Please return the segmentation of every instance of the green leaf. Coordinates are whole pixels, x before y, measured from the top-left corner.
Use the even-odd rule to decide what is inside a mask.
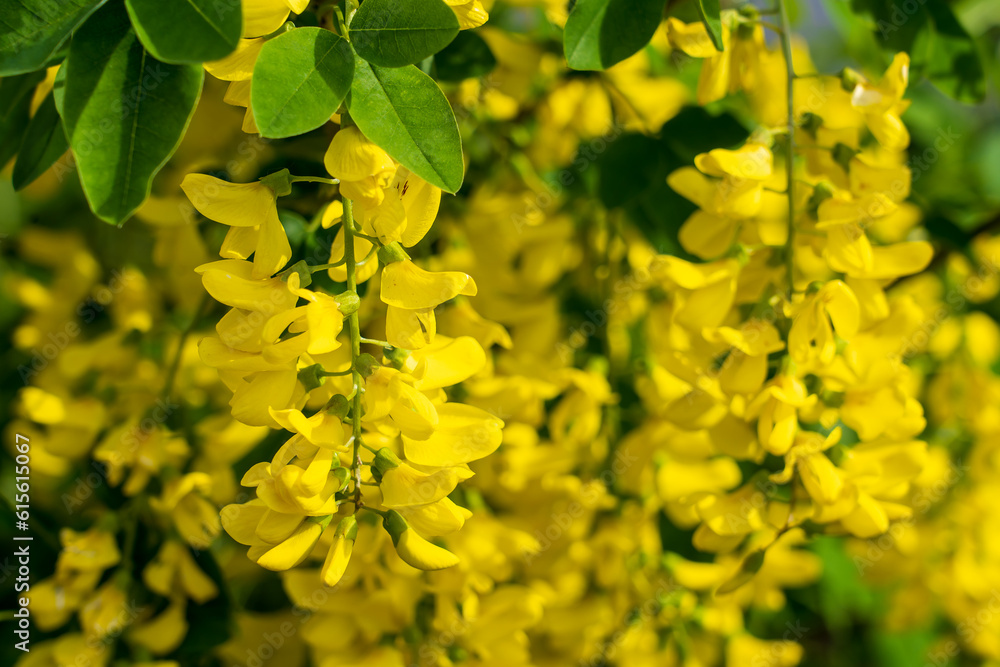
[[[46,64],[75,29],[102,4],[105,0],[0,0],[0,73],[0,77],[28,72],[41,68]]]
[[[55,105],[54,95],[50,93],[42,103],[28,125],[20,153],[14,167],[12,179],[15,189],[20,190],[38,178],[66,152],[68,146],[61,120]]]
[[[656,181],[665,180],[667,174],[661,166],[663,147],[658,139],[640,134],[625,134],[615,139],[597,159],[599,170],[598,195],[602,203],[609,209],[621,206],[636,199]]]
[[[720,52],[724,50],[723,41],[722,25],[720,14],[720,5],[719,0],[698,0],[698,8],[700,16],[715,47]]]
[[[18,76],[4,77],[0,82],[0,168],[2,168],[18,150],[23,140],[23,133],[29,122],[30,103],[36,86],[44,77],[42,71]]]
[[[262,138],[283,138],[305,133],[321,126],[335,113],[350,89],[355,67],[353,54],[347,41],[332,32],[320,28],[308,27],[293,29],[265,43],[255,65],[251,87],[251,107]]]
[[[126,6],[133,25],[143,45],[157,59],[167,63],[181,64],[206,62],[220,59],[228,55],[236,48],[242,33],[242,12],[239,0],[182,0],[166,3],[161,0],[126,0]]]
[[[357,54],[372,64],[385,67],[399,67],[417,63],[447,46],[459,33],[459,23],[454,11],[441,0],[365,0],[354,16],[349,27],[351,42]]]
[[[442,81],[456,82],[470,78],[483,76],[494,69],[497,62],[487,43],[475,32],[466,30],[462,32],[446,47],[434,56],[437,78]]]
[[[958,20],[946,0],[925,0],[911,4],[898,4],[892,0],[851,0],[853,15],[869,13],[874,21],[874,35],[882,48],[892,53],[904,51],[911,55],[910,74],[912,78],[925,77],[949,97],[965,103],[979,103],[985,98],[986,85],[984,68],[974,41]],[[836,0],[830,0],[832,4],[838,4]]]
[[[63,114],[63,107],[65,95],[65,77],[67,69],[66,67],[60,67],[57,72],[53,84],[52,95],[53,95],[55,106],[61,118]]]
[[[959,101],[969,103],[979,103],[985,98],[986,88],[985,73],[974,41],[957,19],[949,5],[941,0],[929,0],[924,8],[927,13],[931,29],[921,33],[913,47],[915,53],[923,53],[925,57],[918,62],[920,72],[934,83],[942,92]]]
[[[461,186],[464,175],[462,148],[456,120],[448,100],[433,80],[413,66],[402,68],[383,68],[371,65],[358,57],[348,107],[353,119],[364,134],[408,169],[430,183],[450,193],[455,193]]]
[[[127,14],[122,7],[110,5],[96,14],[75,34],[66,63],[66,78],[63,103],[63,120],[67,138],[74,154],[84,191],[93,212],[108,223],[119,224],[131,216],[149,194],[152,180],[179,145],[199,99],[203,80],[203,68],[191,65],[168,65],[157,61],[145,50],[130,26]]]
[[[649,42],[660,23],[662,16],[663,0],[578,0],[568,17],[564,32],[564,49],[569,67],[579,70],[603,70],[633,55]]]

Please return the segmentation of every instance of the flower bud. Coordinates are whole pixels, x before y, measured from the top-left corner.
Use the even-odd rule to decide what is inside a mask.
[[[321,577],[324,584],[328,586],[335,586],[341,579],[349,563],[358,530],[358,525],[355,516],[351,515],[346,517],[339,522],[335,533],[334,540],[328,552],[321,570]]]
[[[337,295],[335,298],[338,303],[339,309],[343,315],[347,316],[357,312],[360,305],[360,299],[355,291],[346,291]]]
[[[379,362],[370,354],[366,353],[363,353],[358,356],[355,367],[364,378],[370,377],[380,366]]]
[[[460,560],[454,554],[429,542],[415,532],[407,523],[400,513],[391,509],[386,515],[383,521],[383,526],[389,534],[397,553],[402,560],[413,567],[424,570],[435,570],[447,568],[457,564]]]

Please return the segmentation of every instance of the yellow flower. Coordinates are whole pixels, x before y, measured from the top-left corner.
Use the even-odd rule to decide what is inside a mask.
[[[218,588],[212,579],[201,571],[186,545],[176,540],[167,540],[163,545],[157,555],[146,567],[143,572],[143,581],[149,589],[167,598],[181,589],[190,598],[201,604],[218,596]]]
[[[121,557],[114,537],[111,533],[97,529],[93,529],[79,533],[65,528],[60,531],[60,540],[62,547],[57,562],[56,571],[60,574],[72,571],[82,572],[101,571],[118,563]]]
[[[796,361],[804,362],[814,357],[824,364],[831,363],[836,353],[836,343],[833,332],[848,340],[858,331],[860,320],[860,307],[854,294],[844,282],[836,280],[828,283],[813,294],[806,296],[802,302],[795,307],[795,315],[788,339],[789,352]]]
[[[459,21],[460,29],[464,30],[476,28],[486,23],[489,17],[481,1],[482,0],[444,0],[447,5],[451,7]]]
[[[343,576],[351,557],[353,546],[357,536],[358,526],[356,518],[352,515],[341,519],[337,526],[333,542],[330,547],[321,570],[321,579],[326,586],[335,586]]]
[[[227,305],[245,310],[270,314],[292,308],[298,297],[289,291],[286,283],[277,277],[260,279],[253,276],[254,266],[249,262],[231,259],[217,261],[202,265],[194,269],[201,275],[206,291],[217,300]]]
[[[477,292],[476,284],[468,274],[453,271],[439,272],[427,272],[408,260],[391,263],[384,269],[381,284],[381,300],[389,306],[411,310],[433,308],[459,295],[475,296]]]
[[[206,473],[188,473],[167,483],[160,497],[152,500],[151,503],[155,509],[169,514],[181,535],[188,543],[197,548],[203,549],[207,547],[219,532],[221,526],[215,506],[204,497],[211,484],[211,479]]]
[[[340,192],[344,197],[358,202],[365,207],[372,208],[380,205],[385,197],[383,189],[390,184],[396,172],[396,164],[387,153],[365,137],[355,125],[341,129],[335,135],[324,157],[324,163],[331,176],[340,180]]]
[[[802,659],[804,652],[801,645],[793,641],[787,640],[775,641],[758,639],[749,634],[743,633],[730,638],[727,644],[725,663],[728,667],[754,667],[761,664],[767,664],[776,667],[795,667]]]
[[[422,440],[410,438],[405,433],[402,437],[406,459],[421,465],[440,467],[456,466],[482,458],[494,452],[501,443],[503,422],[481,409],[459,403],[446,403],[436,407],[439,421],[429,438]]]
[[[110,634],[118,634],[132,621],[128,616],[128,607],[125,593],[115,580],[110,580],[99,588],[95,595],[84,605],[79,614],[81,627],[87,636],[97,639],[101,639]]]
[[[705,330],[705,339],[723,342],[732,348],[722,365],[719,375],[720,385],[725,392],[732,393],[755,394],[766,380],[768,354],[782,350],[785,346],[776,328],[767,321],[752,319],[742,324],[740,329],[725,327]]]
[[[252,278],[257,279],[267,278],[285,266],[291,257],[291,248],[277,212],[275,191],[263,183],[234,184],[202,174],[188,174],[180,185],[197,210],[211,220],[231,226],[219,254],[223,257],[234,259],[246,259],[254,254]]]
[[[900,117],[909,105],[909,101],[902,99],[907,85],[909,65],[909,56],[905,53],[897,53],[877,86],[865,81],[858,82],[852,92],[851,103],[854,107],[862,112],[869,129],[883,147],[896,151],[905,149],[909,143],[909,134]]]
[[[413,567],[424,570],[438,570],[454,566],[459,563],[459,558],[452,553],[429,542],[416,533],[399,513],[391,509],[384,517],[383,526],[390,536],[397,553],[402,560]]]
[[[719,326],[732,306],[736,291],[736,281],[739,271],[739,264],[734,260],[724,260],[701,264],[694,264],[673,256],[658,256],[650,268],[653,277],[675,296],[675,303],[672,317],[678,324],[695,330]]]
[[[285,539],[265,552],[256,559],[257,564],[272,571],[281,571],[293,568],[307,558],[318,541],[330,519],[322,521],[311,518],[304,521]]]
[[[378,453],[372,464],[373,473],[378,475],[383,507],[395,509],[412,506],[425,505],[436,502],[444,498],[454,490],[458,483],[472,477],[473,473],[465,466],[439,467],[428,467],[428,471],[421,470],[400,459],[390,450],[383,448]]]
[[[183,597],[175,597],[164,611],[154,618],[138,625],[129,631],[128,636],[130,640],[143,647],[155,655],[164,655],[173,651],[182,643],[188,631],[188,624],[185,617],[186,605]]]

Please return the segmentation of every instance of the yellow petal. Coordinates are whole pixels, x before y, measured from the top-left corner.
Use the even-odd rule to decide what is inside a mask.
[[[486,365],[486,355],[481,345],[472,337],[466,336],[450,339],[440,335],[433,344],[412,353],[411,358],[417,363],[412,373],[417,380],[415,386],[422,391],[452,386],[466,380],[482,370]]]
[[[390,178],[395,172],[395,163],[387,153],[365,137],[355,125],[337,131],[324,157],[324,163],[330,175],[343,181],[361,181],[371,177],[385,174]]]
[[[386,338],[389,343],[401,349],[416,350],[423,348],[432,342],[436,333],[436,320],[433,308],[415,310],[411,310],[388,306],[386,318]]]
[[[667,21],[668,38],[672,47],[682,50],[686,54],[695,58],[704,58],[713,57],[718,53],[709,35],[705,26],[702,22],[685,23],[671,16]]]
[[[288,262],[291,256],[291,248],[284,229],[277,215],[276,209],[268,209],[267,218],[262,222],[254,256],[252,278],[261,279],[269,277],[284,267]]]
[[[740,179],[765,180],[771,176],[773,158],[770,150],[764,145],[750,142],[736,150],[716,149],[696,156],[695,165],[705,174],[718,177],[732,176]]]
[[[490,454],[498,448],[502,439],[503,422],[482,409],[459,403],[446,403],[437,407],[439,422],[428,439],[418,440],[403,435],[404,451],[407,459],[422,465],[445,467],[458,465],[482,458]]]
[[[468,274],[457,272],[428,272],[416,266],[412,261],[406,260],[392,263],[384,268],[381,285],[381,300],[388,305],[412,310],[432,308],[459,295],[474,296],[477,292],[476,284]]]
[[[299,564],[306,559],[323,532],[324,527],[318,522],[307,520],[298,526],[292,535],[282,542],[267,551],[256,560],[259,566],[274,571],[280,571],[287,570]]]
[[[240,39],[236,48],[231,54],[220,60],[204,63],[204,67],[210,74],[219,79],[227,81],[242,81],[251,79],[255,63],[265,40],[261,39]]]
[[[460,562],[457,556],[450,552],[432,544],[423,538],[412,529],[398,512],[390,511],[383,520],[383,525],[392,538],[397,553],[402,560],[413,567],[424,570],[438,570],[453,566]]]
[[[241,184],[231,183],[203,174],[188,174],[181,183],[181,187],[195,208],[207,218],[226,225],[248,227],[260,225],[268,218],[268,213],[273,211],[276,220],[276,198],[273,190],[260,182]]]
[[[438,501],[450,494],[460,482],[472,476],[472,472],[464,467],[441,468],[432,473],[422,472],[404,462],[397,467],[384,472],[380,486],[383,497],[382,506],[389,508],[400,508],[417,505],[424,505]]]
[[[273,0],[242,0],[243,20],[243,37],[247,38],[264,36],[276,31],[285,21],[289,14],[289,7],[284,2]]]
[[[298,298],[287,289],[287,284],[278,278],[256,280],[252,278],[253,264],[239,260],[221,260],[196,267],[195,271],[201,274],[203,283],[207,291],[218,301],[230,306],[246,310],[270,314],[291,308]]]
[[[398,191],[405,210],[406,220],[406,225],[400,241],[404,247],[412,247],[422,239],[431,226],[437,215],[441,199],[441,190],[425,181],[404,167],[398,167],[392,186]]]
[[[457,505],[448,498],[444,498],[439,501],[426,505],[403,508],[399,511],[409,524],[411,528],[424,537],[428,538],[446,535],[461,529],[467,519],[472,516],[472,512]]]

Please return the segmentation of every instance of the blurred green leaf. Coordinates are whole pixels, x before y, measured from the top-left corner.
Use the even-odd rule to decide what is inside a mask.
[[[650,41],[662,18],[663,0],[577,0],[567,19],[564,32],[564,48],[567,61],[571,68],[579,70],[603,70],[627,58],[637,52]]]
[[[29,123],[24,135],[24,141],[14,167],[12,180],[15,188],[20,190],[35,180],[59,159],[67,150],[68,146],[61,120],[56,108],[53,94],[51,92],[42,103]]]
[[[724,48],[723,39],[719,0],[698,0],[698,7],[701,18],[716,49],[721,52]]]
[[[975,43],[956,17],[946,0],[925,0],[921,2],[899,3],[894,0],[851,0],[850,7],[856,15],[868,14],[874,22],[874,34],[882,48],[887,51],[886,60],[895,52],[904,51],[911,55],[911,76],[926,77],[944,93],[957,100],[967,103],[980,103],[985,97],[985,74]],[[861,22],[857,15],[844,22],[852,32]],[[844,4],[843,0],[828,0],[833,5]],[[840,8],[834,7],[834,12],[842,16]]]
[[[36,86],[44,78],[41,72],[14,76],[4,77],[0,82],[0,167],[4,166],[19,149],[23,140],[23,133],[29,122],[30,103]]]
[[[863,572],[875,562],[864,556],[852,556],[847,553],[843,543],[835,538],[816,536],[810,544],[811,550],[822,559],[822,576],[818,584],[819,592],[818,596],[822,615],[830,628],[847,628],[855,617],[866,618],[874,606],[874,595],[861,579]]]
[[[495,68],[497,62],[487,43],[474,31],[463,31],[447,46],[434,56],[437,78],[442,81],[456,82],[470,78],[484,76]]]

